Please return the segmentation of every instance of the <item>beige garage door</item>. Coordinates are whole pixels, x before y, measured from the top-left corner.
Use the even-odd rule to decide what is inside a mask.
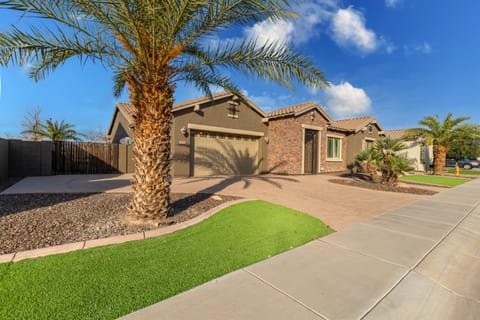
[[[258,137],[236,135],[232,135],[221,133],[193,131],[194,165],[194,176],[227,175],[233,175],[254,174],[258,172],[258,149],[259,141]]]

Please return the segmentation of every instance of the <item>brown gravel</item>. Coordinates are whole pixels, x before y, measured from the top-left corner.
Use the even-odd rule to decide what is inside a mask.
[[[398,186],[396,187],[375,183],[354,179],[330,179],[329,182],[345,185],[364,188],[369,189],[380,191],[394,192],[414,194],[421,195],[433,195],[437,193],[436,191],[413,187],[402,187]]]
[[[79,193],[77,194],[26,194],[0,195],[0,254],[3,254],[82,241],[141,232],[185,221],[201,214],[225,202],[238,199],[238,197],[224,196],[213,196],[206,194],[172,194],[172,214],[158,226],[148,225],[132,225],[125,220],[132,194],[118,193]]]

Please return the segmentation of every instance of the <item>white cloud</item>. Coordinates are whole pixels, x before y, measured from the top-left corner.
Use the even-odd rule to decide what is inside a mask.
[[[256,40],[258,45],[261,46],[265,44],[279,43],[282,44],[286,43],[291,42],[294,29],[293,22],[289,21],[278,21],[267,20],[257,23],[251,27],[245,29],[245,34],[248,39]]]
[[[243,32],[248,39],[256,39],[259,45],[275,42],[280,43],[289,43],[300,44],[306,42],[320,34],[320,30],[318,26],[329,21],[337,7],[336,1],[330,0],[314,0],[316,1],[303,2],[301,6],[293,9],[298,14],[299,18],[288,21],[277,21],[267,20],[257,23],[251,27],[246,28]]]
[[[354,87],[348,82],[344,82],[337,85],[333,85],[324,90],[327,96],[326,106],[334,113],[339,116],[349,116],[364,113],[370,111],[371,107],[371,101],[370,99],[363,89]]]
[[[402,0],[385,0],[385,5],[390,8],[395,8],[400,4]]]
[[[346,47],[353,47],[366,54],[375,51],[379,46],[379,41],[374,31],[366,28],[365,23],[365,19],[362,13],[356,10],[352,7],[349,7],[345,9],[339,9],[333,18],[332,25],[332,36],[335,42],[341,46]]]
[[[424,41],[423,43],[410,45],[404,45],[404,51],[405,55],[420,54],[429,54],[432,52],[432,48],[430,44],[428,42]]]
[[[250,27],[245,28],[243,31],[245,39],[255,39],[259,46],[268,43],[287,43],[295,45],[303,44],[315,38],[319,37],[322,33],[326,34],[340,46],[347,48],[354,49],[362,54],[369,54],[378,50],[383,50],[389,54],[393,53],[397,47],[392,43],[385,41],[383,37],[379,36],[372,30],[366,27],[366,19],[362,13],[352,7],[344,8],[340,8],[338,0],[312,0],[303,2],[292,10],[298,13],[298,18],[287,21],[279,21],[267,20],[259,22]],[[210,44],[218,45],[223,40],[219,39],[211,39]],[[226,39],[232,41],[236,41],[241,40],[238,38]]]

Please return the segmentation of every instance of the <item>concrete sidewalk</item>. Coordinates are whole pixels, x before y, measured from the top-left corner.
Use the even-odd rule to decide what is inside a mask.
[[[430,319],[479,319],[480,313],[480,178],[468,183],[387,213],[251,266],[234,272],[164,301],[126,316],[121,319],[209,319]]]

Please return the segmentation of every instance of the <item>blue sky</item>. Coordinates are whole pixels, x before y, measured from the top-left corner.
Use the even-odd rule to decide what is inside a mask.
[[[298,9],[300,17],[293,21],[274,24],[268,21],[230,32],[210,41],[222,40],[226,37],[255,37],[262,41],[287,41],[312,59],[333,85],[327,90],[316,91],[308,88],[298,87],[296,92],[256,79],[252,80],[231,72],[236,82],[254,102],[267,111],[305,101],[317,101],[336,119],[367,115],[375,115],[385,129],[413,127],[425,115],[444,115],[451,110],[456,116],[467,115],[472,117],[471,122],[480,123],[479,99],[480,93],[480,39],[478,35],[480,2],[476,1],[390,0],[358,1],[313,0],[303,2]],[[1,84],[0,103],[0,135],[17,136],[21,130],[21,123],[24,115],[39,105],[42,109],[42,117],[68,121],[82,132],[108,128],[115,102],[129,100],[126,93],[119,99],[114,98],[112,87],[112,72],[99,65],[89,64],[82,66],[74,58],[38,84],[28,78],[26,70],[17,66],[0,67]],[[175,96],[177,102],[203,95],[195,89],[178,84]],[[18,21],[16,15],[7,11],[0,11],[0,33]]]

